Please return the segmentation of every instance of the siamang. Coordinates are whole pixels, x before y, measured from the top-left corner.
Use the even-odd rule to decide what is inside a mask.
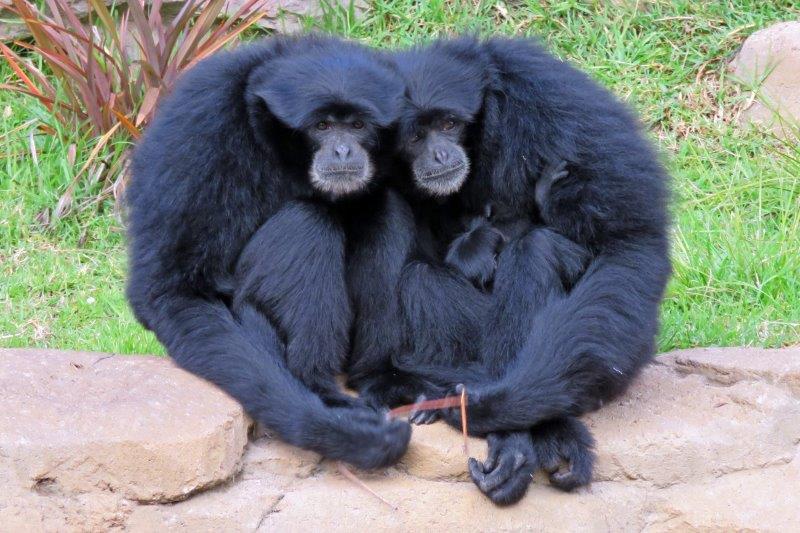
[[[128,196],[130,237],[128,299],[139,321],[154,332],[178,365],[218,385],[242,404],[248,413],[287,442],[367,469],[393,463],[405,452],[410,436],[410,425],[343,399],[334,386],[333,376],[340,371],[348,351],[348,331],[353,317],[346,290],[344,230],[337,216],[337,205],[374,192],[385,142],[382,132],[395,120],[404,87],[384,56],[352,43],[314,36],[273,40],[209,58],[183,76],[171,96],[165,99],[135,152]]]
[[[553,417],[582,414],[623,391],[653,353],[659,305],[670,270],[668,256],[666,175],[631,114],[607,92],[582,73],[553,57],[528,40],[491,39],[482,43],[470,40],[443,41],[400,56],[398,60],[407,79],[407,93],[412,104],[421,99],[430,108],[435,95],[457,127],[472,128],[465,145],[439,139],[439,149],[470,162],[472,172],[455,197],[464,211],[479,211],[488,202],[503,209],[509,218],[538,219],[545,227],[535,227],[521,238],[520,258],[537,268],[552,260],[548,248],[557,236],[582,246],[592,255],[588,267],[568,293],[537,299],[532,324],[518,325],[508,318],[530,314],[518,310],[535,302],[518,298],[522,286],[537,286],[539,272],[511,272],[507,289],[500,288],[503,260],[501,256],[493,292],[498,312],[491,312],[492,325],[485,330],[483,352],[488,360],[504,354],[511,361],[499,381],[471,384],[471,427],[477,432],[526,428]],[[541,208],[537,208],[537,177],[552,176],[538,194]]]
[[[623,392],[654,352],[660,302],[670,271],[668,252],[667,176],[633,116],[602,87],[528,40],[490,39],[455,39],[397,54],[396,61],[406,83],[406,105],[400,119],[399,142],[417,188],[440,200],[417,208],[431,213],[416,216],[448,235],[447,222],[480,214],[489,204],[498,214],[494,224],[518,229],[501,251],[488,305],[476,288],[436,265],[421,261],[414,251],[394,270],[400,293],[399,311],[413,331],[408,336],[423,346],[402,346],[410,358],[387,355],[391,364],[376,373],[379,358],[364,356],[350,363],[366,393],[390,399],[399,377],[424,389],[432,379],[441,388],[463,381],[469,393],[469,429],[476,434],[490,434],[487,462],[469,461],[473,480],[498,504],[520,499],[537,467],[551,471],[551,484],[567,490],[591,480],[592,438],[585,426],[575,418]],[[393,351],[395,338],[382,334],[380,319],[372,322],[361,334],[374,355]],[[394,250],[410,240],[395,229]],[[438,334],[450,340],[445,346],[424,342]],[[460,423],[457,409],[445,414],[450,423]],[[381,310],[390,304],[373,300],[366,307]],[[353,299],[359,307],[368,299],[364,296]],[[440,349],[435,361],[427,351]],[[567,470],[558,470],[562,459],[568,463]]]

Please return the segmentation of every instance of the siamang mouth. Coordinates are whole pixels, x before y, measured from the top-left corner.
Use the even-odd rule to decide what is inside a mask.
[[[422,172],[414,171],[414,178],[417,183],[418,187],[435,196],[446,196],[457,192],[463,184],[467,176],[469,167],[468,162],[463,161],[452,165],[432,171]]]
[[[318,169],[316,173],[321,179],[329,181],[338,181],[359,180],[363,179],[365,172],[365,166],[355,166],[353,167],[330,167],[322,169]]]
[[[310,174],[312,186],[317,190],[334,198],[355,193],[366,188],[371,180],[373,172],[370,163],[364,165],[338,166],[328,166],[321,168],[312,167],[312,170]]]
[[[460,162],[455,164],[432,171],[420,173],[419,178],[425,181],[438,181],[440,180],[445,181],[453,176],[452,175],[462,170],[465,166],[463,162]]]

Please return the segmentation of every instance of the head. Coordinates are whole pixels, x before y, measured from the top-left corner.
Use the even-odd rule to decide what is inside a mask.
[[[309,150],[307,158],[307,176],[312,189],[334,199],[364,190],[375,177],[375,155],[380,146],[381,135],[396,119],[402,97],[402,82],[383,57],[377,53],[356,44],[329,38],[307,38],[298,42],[298,48],[266,64],[262,72],[255,77],[251,91],[265,104],[272,116],[289,129],[299,133]]]
[[[426,47],[397,54],[396,60],[406,85],[404,104],[399,120],[398,139],[401,153],[409,163],[416,187],[432,196],[447,196],[460,190],[469,175],[470,163],[466,147],[472,126],[479,118],[488,75],[478,43],[471,39],[440,41]]]

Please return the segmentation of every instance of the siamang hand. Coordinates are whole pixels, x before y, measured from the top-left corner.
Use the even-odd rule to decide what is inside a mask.
[[[487,459],[483,463],[471,457],[468,464],[471,478],[481,491],[497,505],[509,505],[517,502],[524,496],[536,470],[538,465],[530,432],[526,431],[505,433],[492,433],[487,436],[487,441],[489,446]]]
[[[507,239],[501,231],[492,225],[488,218],[482,216],[473,218],[468,224],[469,229],[453,240],[448,249],[444,262],[454,268],[462,274],[479,289],[487,289],[492,285],[497,264],[497,256]]]

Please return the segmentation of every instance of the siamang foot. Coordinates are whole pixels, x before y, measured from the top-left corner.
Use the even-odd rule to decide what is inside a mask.
[[[548,472],[551,485],[563,491],[570,491],[578,487],[587,485],[591,480],[595,456],[593,451],[594,439],[586,426],[579,420],[575,418],[562,418],[545,422],[534,427],[531,432],[534,450],[538,461],[542,468]]]
[[[430,424],[436,421],[440,418],[439,412],[435,410],[415,410],[410,413],[408,419],[410,423],[417,425],[425,425]],[[416,399],[414,403],[418,403],[428,400],[427,396],[424,394],[420,394]]]
[[[321,417],[313,422],[310,430],[306,429],[304,433],[312,442],[305,443],[307,448],[317,451],[326,457],[341,460],[363,469],[379,468],[396,463],[406,451],[411,435],[411,426],[405,421],[388,419],[384,414],[368,409],[331,408],[324,411]]]
[[[490,433],[487,438],[489,447],[487,460],[483,463],[473,458],[469,458],[469,467],[471,478],[481,491],[497,505],[508,505],[518,502],[524,495],[533,478],[533,474],[537,467],[536,455],[530,433],[526,431],[507,433]]]

